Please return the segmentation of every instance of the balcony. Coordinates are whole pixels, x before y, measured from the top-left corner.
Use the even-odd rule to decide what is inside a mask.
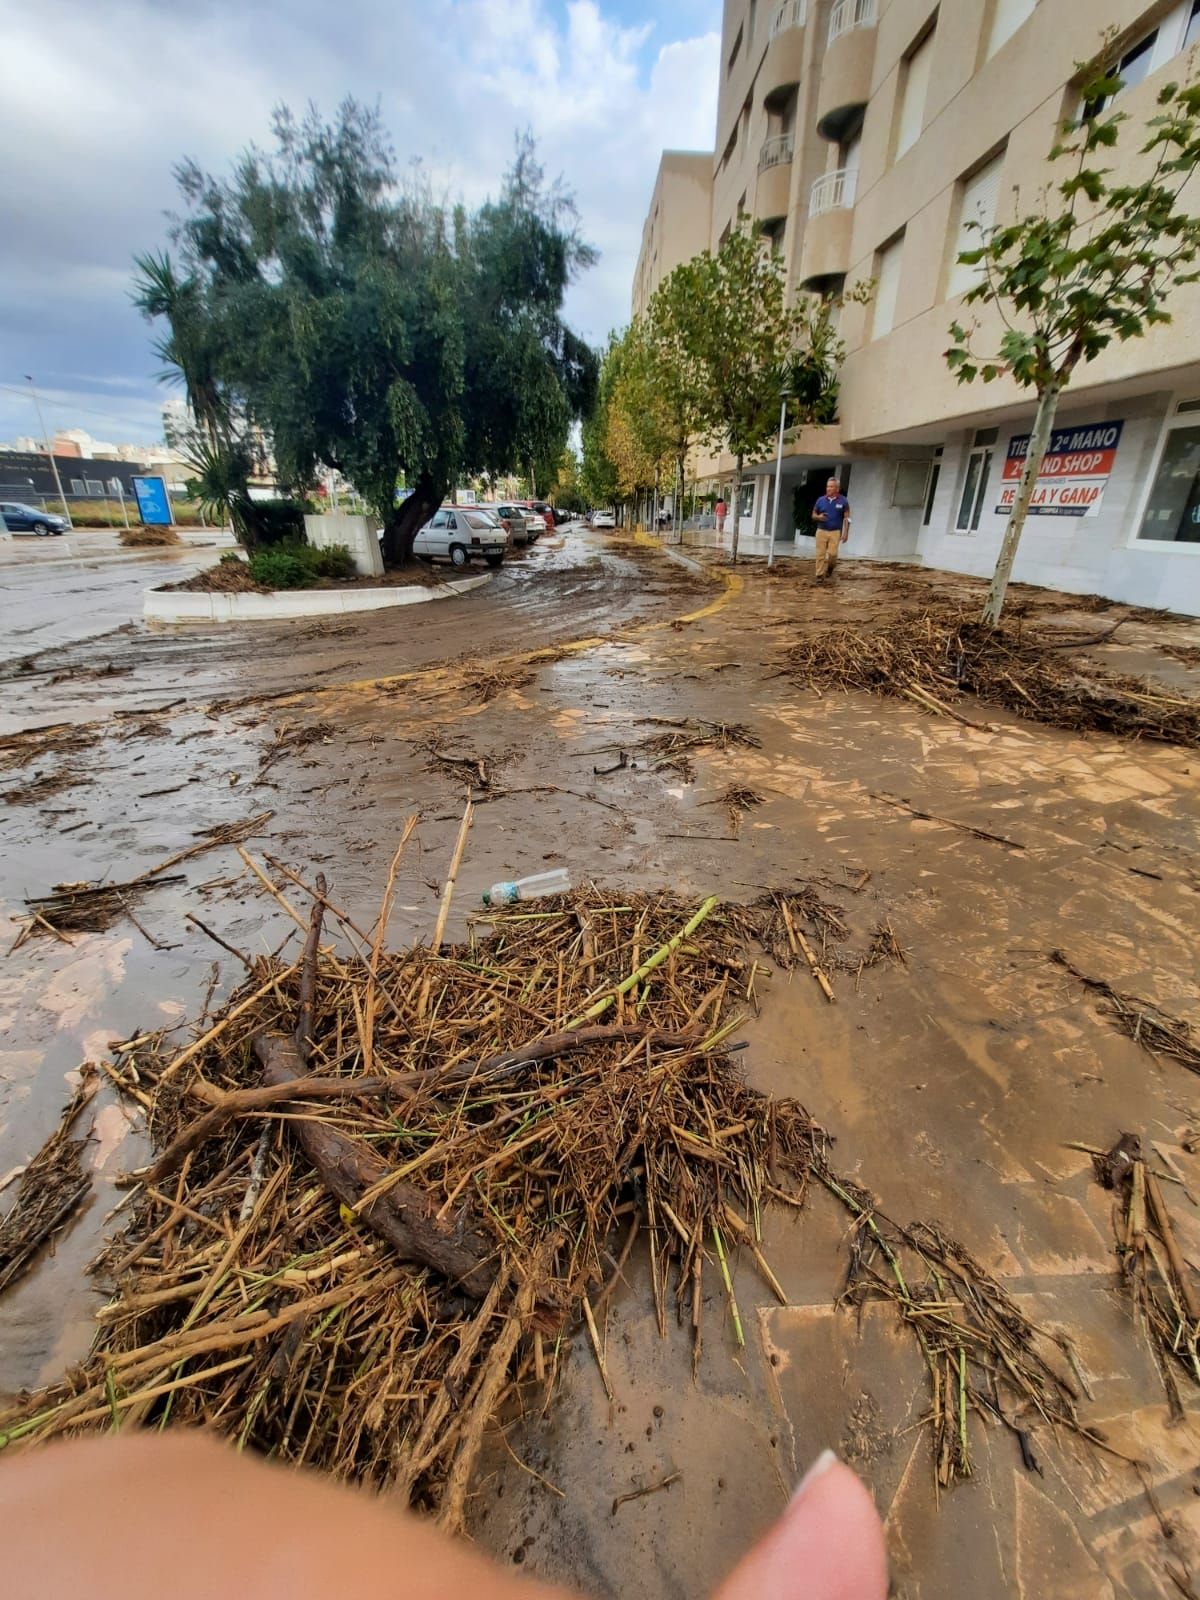
[[[769,37],[759,78],[765,108],[770,112],[780,113],[794,96],[803,77],[807,15],[807,0],[785,0],[773,14]]]
[[[877,20],[878,0],[837,0],[830,15],[828,43],[831,47],[842,35],[858,28],[874,27]]]
[[[860,118],[870,96],[876,34],[877,0],[837,0],[830,17],[828,44],[822,67],[817,96],[817,130],[822,137],[835,142],[840,141],[854,122]]]
[[[857,181],[857,169],[841,168],[826,174],[815,183],[810,193],[807,221],[804,226],[797,277],[804,288],[818,285],[824,280],[845,275],[850,267],[853,212]]]
[[[787,31],[804,27],[807,21],[807,0],[783,0],[782,4],[777,5],[771,19],[768,32],[768,40],[773,40]]]
[[[770,168],[791,162],[794,154],[794,134],[790,132],[767,139],[761,147],[758,165],[760,173]]]
[[[754,209],[757,220],[762,224],[776,223],[787,216],[789,210],[794,142],[794,134],[788,133],[765,140],[760,151]]]
[[[825,174],[814,183],[810,193],[809,217],[814,218],[830,211],[853,208],[856,196],[857,168],[841,168]]]

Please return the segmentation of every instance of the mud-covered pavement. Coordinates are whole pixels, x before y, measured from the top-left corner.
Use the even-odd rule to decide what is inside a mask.
[[[636,1257],[607,1317],[611,1409],[584,1344],[548,1417],[514,1418],[474,1504],[475,1535],[503,1559],[597,1593],[692,1595],[702,1592],[780,1508],[799,1472],[826,1445],[840,1450],[870,1481],[887,1521],[899,1594],[1178,1595],[1170,1565],[1200,1581],[1200,1441],[1195,1416],[1168,1430],[1162,1387],[1115,1278],[1110,1205],[1076,1143],[1107,1147],[1127,1128],[1161,1149],[1182,1251],[1200,1265],[1195,1077],[1115,1032],[1049,952],[1196,1023],[1198,765],[1195,751],[1069,735],[989,710],[985,733],[901,702],[799,692],[779,667],[799,629],[886,612],[930,577],[848,563],[832,589],[816,590],[807,570],[693,573],[648,545],[570,530],[509,565],[485,588],[453,601],[323,624],[106,632],[0,669],[0,732],[64,721],[79,725],[80,749],[2,773],[0,903],[10,917],[58,881],[130,877],[192,843],[198,830],[274,813],[245,849],[302,908],[303,898],[268,858],[309,877],[319,866],[339,907],[369,927],[404,818],[418,811],[420,851],[406,855],[391,929],[397,942],[428,934],[463,803],[454,757],[483,762],[484,785],[459,882],[450,934],[493,880],[565,864],[579,880],[739,899],[801,879],[822,881],[861,943],[888,918],[908,965],[835,974],[836,1005],[800,974],[765,985],[744,1061],[756,1087],[797,1096],[836,1138],[837,1161],[902,1221],[927,1217],[951,1230],[1039,1321],[1070,1331],[1092,1397],[1084,1413],[1116,1450],[1147,1461],[1152,1500],[1134,1468],[1036,1431],[1037,1472],[1025,1469],[1009,1435],[972,1421],[976,1478],[934,1503],[920,1366],[884,1309],[838,1310],[844,1217],[818,1195],[799,1218],[769,1217],[764,1249],[788,1296],[779,1306],[746,1259],[735,1274],[749,1348],[710,1336],[693,1386],[686,1333],[660,1342]],[[189,912],[249,955],[300,937],[287,913],[226,847],[185,863],[186,884],[159,888],[107,933],[28,940],[0,970],[0,1178],[29,1157],[56,1120],[71,1072],[118,1040],[197,1015],[237,985],[239,964],[184,919]],[[127,1113],[113,1097],[98,1113],[95,1198],[46,1262],[0,1300],[0,1388],[37,1384],[85,1349],[96,1299],[82,1273],[121,1194],[112,1179],[139,1156]],[[692,778],[638,761],[600,777],[650,731],[646,718],[690,716],[748,723],[762,747],[695,756]],[[1160,644],[1197,645],[1200,627],[1132,619],[1103,650],[1107,663],[1195,690],[1195,672]],[[765,797],[736,827],[716,797],[735,780]],[[611,1510],[614,1497],[677,1473],[673,1487]]]

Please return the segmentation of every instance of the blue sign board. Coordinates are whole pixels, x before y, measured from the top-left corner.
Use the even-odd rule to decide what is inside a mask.
[[[149,526],[172,526],[174,520],[165,481],[161,476],[133,476],[133,487],[142,524]]]

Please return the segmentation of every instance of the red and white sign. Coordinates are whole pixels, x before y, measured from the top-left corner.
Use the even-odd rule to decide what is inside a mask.
[[[1123,420],[1082,427],[1057,430],[1053,433],[1035,485],[1029,509],[1031,514],[1070,516],[1095,516],[1099,510],[1104,490],[1112,471],[1123,429]],[[1018,435],[1010,440],[1003,470],[1000,498],[995,510],[1004,516],[1012,512],[1029,447],[1031,435]]]

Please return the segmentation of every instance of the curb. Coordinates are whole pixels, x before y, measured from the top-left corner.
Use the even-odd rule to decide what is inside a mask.
[[[166,591],[157,588],[144,591],[143,615],[146,620],[161,622],[207,622],[284,620],[361,612],[448,599],[490,583],[491,572],[473,577],[449,581],[436,587],[414,586],[353,591],[329,590],[305,591],[285,591],[269,595]]]

